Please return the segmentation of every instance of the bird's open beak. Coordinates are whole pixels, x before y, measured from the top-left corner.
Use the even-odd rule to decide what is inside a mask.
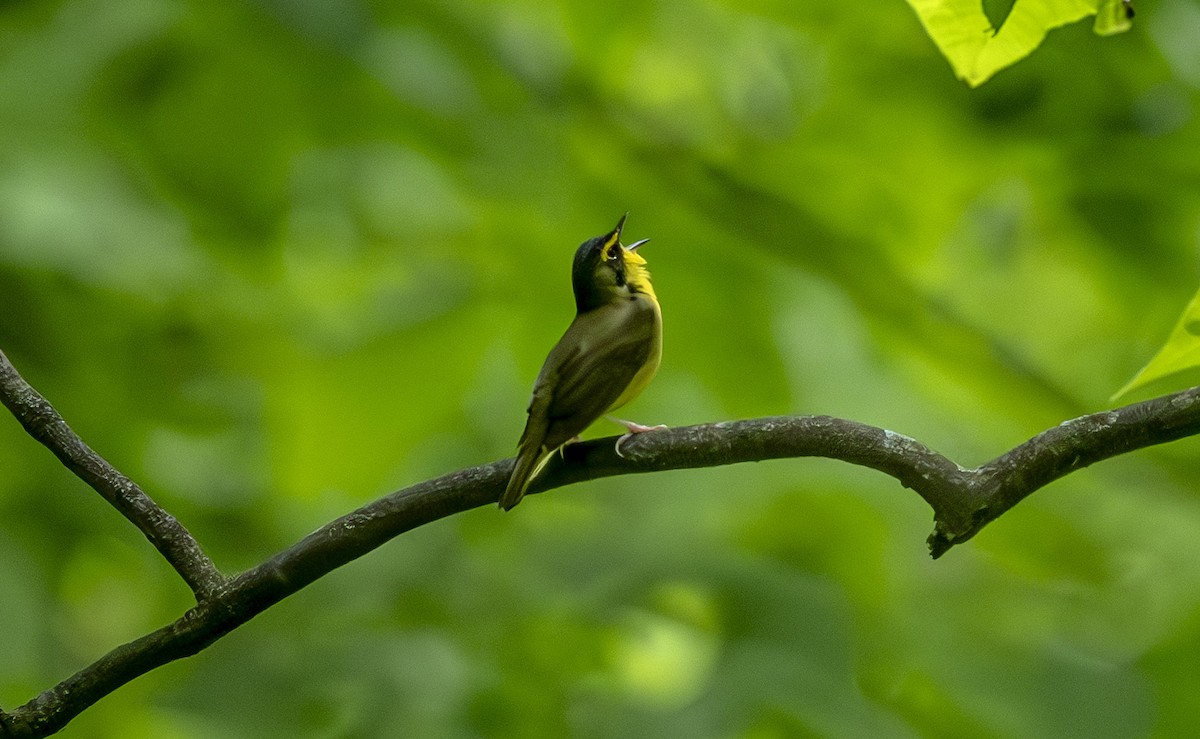
[[[637,249],[649,241],[651,240],[647,238],[638,241],[631,245],[625,248],[631,252],[636,252]]]

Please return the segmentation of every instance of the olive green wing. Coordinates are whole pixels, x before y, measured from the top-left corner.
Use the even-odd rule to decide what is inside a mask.
[[[612,406],[650,357],[657,333],[656,313],[638,302],[631,302],[606,306],[577,316],[547,358],[536,382],[528,411],[528,420],[518,446],[517,458],[500,506],[507,511],[519,503],[532,480],[544,466],[552,453],[573,437],[578,435]]]
[[[548,441],[548,432],[551,422],[548,411],[552,398],[559,367],[577,351],[578,347],[563,346],[571,333],[570,328],[548,356],[536,383],[527,411],[528,415],[527,422],[518,444],[518,453],[505,491],[499,501],[500,508],[507,511],[519,503],[533,478],[544,466],[550,456],[563,442],[551,446]]]
[[[545,440],[552,449],[579,434],[611,408],[650,358],[656,335],[656,313],[639,302],[630,301],[578,315],[559,344],[579,347],[560,361],[546,409],[548,424]]]

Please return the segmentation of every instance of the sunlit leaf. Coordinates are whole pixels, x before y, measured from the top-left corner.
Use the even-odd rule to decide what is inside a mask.
[[[982,84],[998,71],[1022,59],[1038,47],[1049,31],[1102,11],[1105,15],[1097,20],[1096,33],[1107,36],[1128,29],[1131,17],[1121,0],[1017,0],[1012,4],[998,0],[908,0],[929,34],[953,68],[957,76],[973,87]]]
[[[1175,373],[1200,366],[1200,291],[1193,298],[1178,321],[1167,341],[1158,352],[1128,383],[1112,396],[1114,400],[1137,388]]]
[[[982,7],[985,14],[993,28],[1000,28],[1003,24],[1011,12],[1016,0],[982,0]]]
[[[1134,11],[1129,0],[1104,0],[1097,13],[1094,25],[1094,33],[1103,36],[1113,35],[1127,31],[1132,27],[1132,20],[1134,16]]]

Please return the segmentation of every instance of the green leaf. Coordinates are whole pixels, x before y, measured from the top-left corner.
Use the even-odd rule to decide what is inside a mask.
[[[1123,387],[1111,397],[1114,400],[1141,386],[1175,373],[1200,366],[1200,292],[1197,292],[1178,321],[1167,341],[1154,357]]]
[[[1097,35],[1108,36],[1128,31],[1132,26],[1132,20],[1134,16],[1134,12],[1129,0],[1103,0],[1097,13],[1094,25],[1094,31]]]
[[[1011,12],[1016,0],[982,0],[982,8],[985,15],[993,28],[1001,28],[1008,16]]]
[[[1126,30],[1130,23],[1127,7],[1121,0],[1016,0],[1007,13],[1005,3],[994,0],[907,0],[942,53],[950,63],[957,76],[973,87],[980,85],[997,72],[1027,56],[1042,42],[1049,30],[1104,11],[1105,17],[1097,20],[1096,32],[1104,36]]]

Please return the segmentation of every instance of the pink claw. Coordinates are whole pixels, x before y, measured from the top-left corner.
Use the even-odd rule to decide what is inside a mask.
[[[615,451],[618,457],[625,458],[620,448],[624,442],[635,435],[651,431],[668,429],[667,425],[662,425],[648,426],[620,419],[608,417],[613,421],[622,425],[627,429],[627,433],[621,436],[617,441],[615,447]]]

